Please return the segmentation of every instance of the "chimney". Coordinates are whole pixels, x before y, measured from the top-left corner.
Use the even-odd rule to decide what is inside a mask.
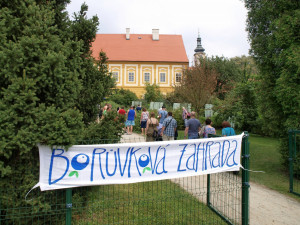
[[[154,41],[158,41],[159,39],[159,29],[152,29],[152,38]]]
[[[126,28],[126,40],[130,40],[130,28]]]

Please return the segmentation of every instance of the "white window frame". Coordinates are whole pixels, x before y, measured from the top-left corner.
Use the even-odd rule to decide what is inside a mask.
[[[175,81],[176,83],[180,83],[182,79],[182,73],[180,72],[176,72],[175,75]],[[180,76],[180,80],[178,79]]]
[[[160,82],[165,83],[166,83],[166,73],[164,72],[160,72],[159,74],[159,78]],[[162,80],[162,79],[162,74],[164,78],[164,80]]]
[[[129,71],[128,74],[128,82],[135,82],[135,72]],[[133,78],[132,80],[130,79]]]
[[[144,72],[144,82],[150,82],[150,72]],[[146,80],[146,77],[148,77],[148,80]]]

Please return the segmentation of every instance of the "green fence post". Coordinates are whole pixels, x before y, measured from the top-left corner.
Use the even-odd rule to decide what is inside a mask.
[[[66,189],[66,225],[71,225],[72,209],[72,189],[70,188],[68,189]]]
[[[248,225],[249,223],[249,186],[250,188],[249,179],[249,156],[250,158],[249,149],[249,144],[248,140],[249,134],[245,130],[244,135],[242,142],[242,165],[244,168],[244,170],[242,170],[242,225]]]
[[[210,206],[210,174],[207,174],[207,206]]]
[[[289,130],[289,159],[289,192],[293,193],[293,153],[294,155],[293,148],[293,130]]]

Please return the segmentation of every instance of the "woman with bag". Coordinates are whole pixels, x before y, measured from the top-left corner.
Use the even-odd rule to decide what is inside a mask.
[[[146,129],[145,133],[146,131],[146,142],[151,142],[156,141],[156,138],[154,134],[156,134],[158,137],[158,132],[157,127],[159,124],[158,120],[155,117],[155,113],[153,112],[151,112],[150,117],[147,121]]]
[[[142,111],[140,119],[141,127],[141,135],[146,135],[146,129],[145,131],[147,124],[147,122],[149,118],[149,112],[145,109],[147,108],[143,108]]]
[[[203,138],[208,138],[208,134],[211,134],[216,135],[216,131],[214,127],[210,126],[212,125],[212,123],[211,119],[207,118],[205,121],[206,126],[204,126]]]

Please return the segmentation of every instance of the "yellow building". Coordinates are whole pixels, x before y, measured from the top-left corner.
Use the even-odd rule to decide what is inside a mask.
[[[151,34],[130,34],[130,29],[126,28],[126,34],[97,34],[95,40],[92,45],[93,57],[98,58],[101,50],[107,54],[108,60],[108,67],[113,76],[116,80],[117,87],[130,90],[137,94],[138,97],[142,97],[145,93],[145,83],[158,84],[162,93],[165,94],[172,92],[175,84],[181,81],[183,69],[188,67],[189,63],[181,35],[160,35],[158,29],[153,29]]]

